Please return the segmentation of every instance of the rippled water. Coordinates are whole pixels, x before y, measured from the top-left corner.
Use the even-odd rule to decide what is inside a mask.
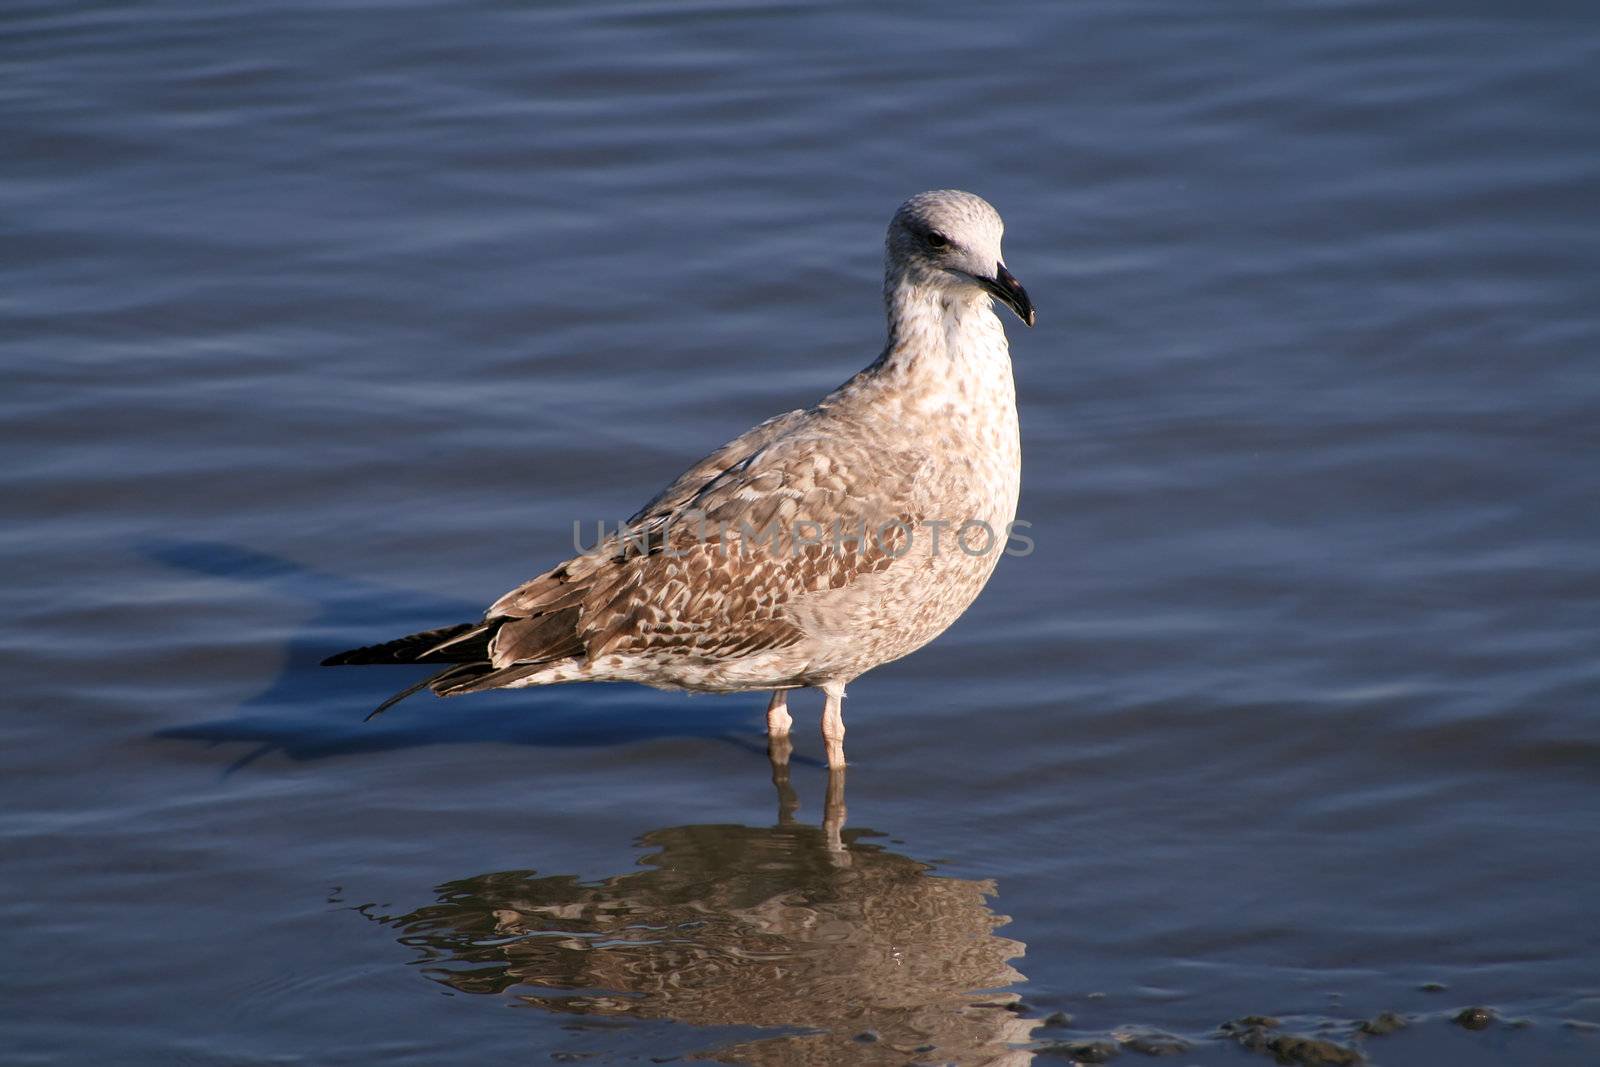
[[[750,1063],[1047,1062],[1182,1041],[1181,1063],[1266,1063],[1298,1033],[1337,1042],[1380,1064],[1594,1063],[1600,1056],[1598,536],[1600,17],[1582,4],[956,5],[213,3],[80,4],[11,3],[0,17],[4,490],[0,852],[7,1063],[392,1064],[709,1056]],[[763,700],[596,686],[409,703],[367,726],[360,720],[407,672],[318,670],[329,651],[466,616],[569,549],[572,521],[620,518],[701,453],[769,414],[807,404],[876,355],[881,227],[909,192],[948,184],[981,192],[1008,218],[1007,261],[1034,294],[1041,325],[1013,333],[1035,554],[1005,561],[973,611],[937,644],[852,686],[849,789],[821,769],[806,696],[794,771],[773,781],[760,731]],[[1358,1031],[1383,1010],[1411,1021],[1387,1036]],[[1480,1031],[1451,1021],[1474,1005],[1494,1012]]]

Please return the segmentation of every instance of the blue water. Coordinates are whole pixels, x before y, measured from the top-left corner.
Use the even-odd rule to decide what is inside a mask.
[[[0,1026],[6,1063],[307,1064],[626,1062],[695,1054],[747,1063],[1062,1063],[1074,1045],[1170,1035],[1196,1065],[1272,1062],[1245,1045],[1301,1033],[1360,1050],[1372,1064],[1588,1064],[1600,1059],[1600,586],[1599,15],[1585,4],[928,4],[924,5],[50,2],[0,13],[0,301],[4,714],[0,718]],[[1039,305],[1037,330],[1012,323],[1033,555],[1003,560],[984,597],[940,642],[851,686],[848,787],[828,792],[811,695],[797,699],[797,762],[775,782],[761,735],[763,700],[596,686],[410,702],[363,726],[406,670],[319,670],[328,652],[464,617],[570,551],[573,522],[623,517],[691,461],[763,417],[809,403],[877,355],[881,230],[902,198],[941,185],[978,191],[1007,218],[1007,260]],[[1243,1043],[1221,1027],[1248,1014],[1278,1019]],[[1385,1009],[1411,1021],[1386,1037],[1356,1029]],[[1451,1021],[1473,1005],[1494,1013],[1481,1031]]]

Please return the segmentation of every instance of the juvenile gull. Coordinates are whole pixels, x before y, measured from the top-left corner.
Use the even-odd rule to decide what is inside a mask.
[[[917,194],[899,208],[887,229],[884,290],[889,338],[878,359],[811,408],[770,418],[695,464],[595,549],[561,563],[501,597],[479,621],[436,629],[332,656],[323,664],[443,663],[444,669],[384,702],[373,714],[426,687],[438,696],[576,681],[631,681],[662,688],[720,692],[773,690],[767,714],[769,738],[787,751],[787,690],[813,685],[826,694],[822,726],[830,768],[844,766],[842,703],[847,683],[872,668],[909,654],[945,631],[974,600],[992,573],[1015,515],[1020,475],[1020,444],[1008,342],[990,301],[997,298],[1031,327],[1036,316],[1028,295],[1001,260],[1002,220],[988,202],[968,192],[940,190]]]

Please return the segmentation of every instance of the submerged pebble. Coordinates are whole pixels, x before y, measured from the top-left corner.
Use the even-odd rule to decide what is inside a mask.
[[[1118,1055],[1121,1050],[1118,1044],[1104,1040],[1078,1042],[1062,1042],[1044,1046],[1036,1050],[1040,1054],[1069,1058],[1081,1063],[1095,1064],[1107,1062]]]
[[[1378,1036],[1389,1034],[1404,1028],[1408,1025],[1408,1020],[1403,1016],[1393,1011],[1383,1011],[1373,1018],[1360,1023],[1358,1028],[1362,1033]]]
[[[1311,1037],[1299,1034],[1275,1032],[1280,1020],[1266,1016],[1247,1016],[1222,1025],[1221,1031],[1237,1040],[1245,1049],[1272,1055],[1285,1064],[1298,1064],[1304,1067],[1344,1067],[1364,1062],[1358,1050],[1327,1039]]]
[[[1120,1039],[1122,1047],[1127,1050],[1151,1056],[1164,1056],[1179,1055],[1189,1050],[1191,1044],[1178,1036],[1158,1031],[1146,1031],[1126,1035]]]
[[[1323,1065],[1347,1065],[1361,1063],[1362,1057],[1358,1051],[1330,1040],[1311,1038],[1293,1034],[1280,1034],[1267,1043],[1267,1048],[1280,1060],[1319,1067]]]
[[[1491,1009],[1479,1006],[1465,1008],[1452,1018],[1455,1023],[1467,1029],[1476,1031],[1486,1029],[1495,1021],[1495,1015]]]

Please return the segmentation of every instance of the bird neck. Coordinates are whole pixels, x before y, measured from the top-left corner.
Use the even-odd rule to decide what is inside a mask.
[[[911,432],[998,433],[996,447],[1015,450],[1016,424],[1014,383],[1005,334],[986,294],[890,278],[884,289],[888,313],[888,340],[881,357],[820,402],[819,409],[853,417],[867,410],[874,418],[891,417]]]
[[[875,366],[879,373],[893,377],[975,379],[1003,376],[1009,382],[1011,371],[1006,338],[998,317],[994,314],[989,296],[976,288],[964,289],[932,284],[916,284],[912,279],[891,277],[884,284],[889,337],[883,354]]]

